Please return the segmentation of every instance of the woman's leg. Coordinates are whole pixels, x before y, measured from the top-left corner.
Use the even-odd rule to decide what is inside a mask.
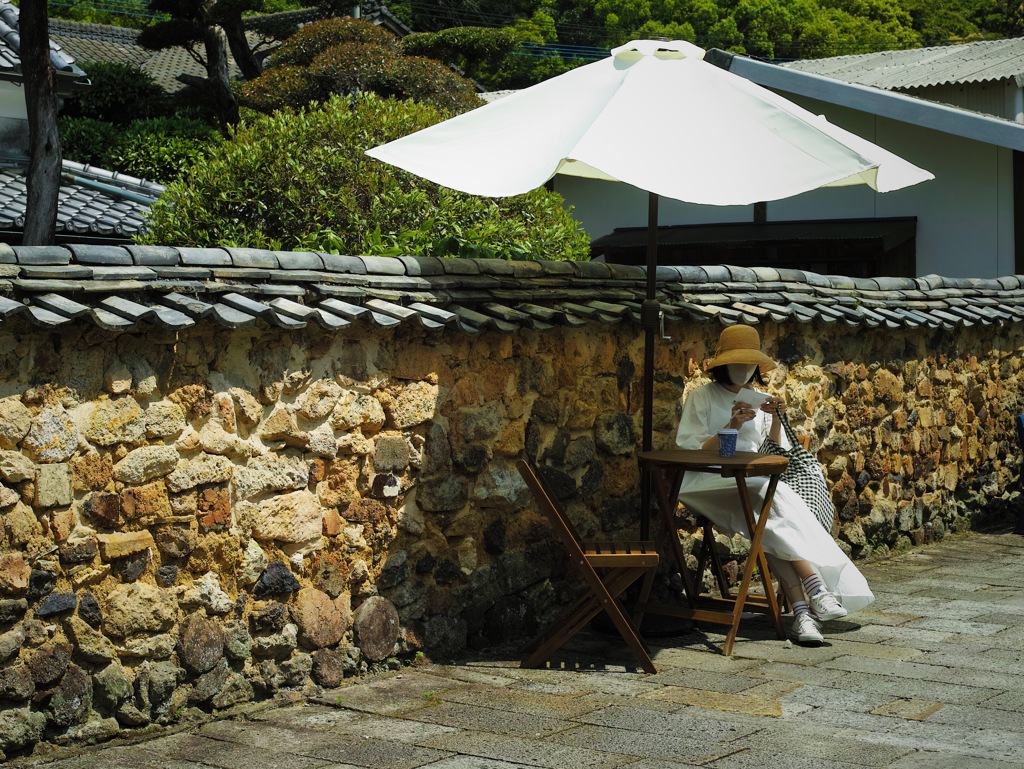
[[[805,600],[809,602],[810,610],[819,621],[825,621],[846,616],[848,612],[828,589],[820,574],[811,563],[805,560],[790,561],[792,568],[800,581],[801,594],[807,596]]]
[[[790,636],[799,643],[811,645],[819,645],[825,641],[816,622],[811,615],[811,609],[804,594],[803,582],[800,575],[803,568],[800,564],[807,564],[807,561],[787,561],[768,554],[769,567],[774,575],[779,579],[793,614],[793,621],[790,631]]]

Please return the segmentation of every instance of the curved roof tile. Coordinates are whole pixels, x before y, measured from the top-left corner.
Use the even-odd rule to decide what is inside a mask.
[[[334,330],[360,323],[383,329],[414,325],[428,333],[537,330],[600,323],[638,323],[646,289],[646,269],[594,262],[516,262],[418,257],[362,257],[235,248],[178,248],[163,246],[0,246],[0,324],[26,322],[48,328],[86,322],[108,331],[154,328],[183,330],[204,322],[231,328],[260,324],[292,330],[312,325]],[[712,265],[701,267],[658,267],[657,291],[666,319],[676,322],[716,320],[722,324],[797,321],[864,327],[945,329],[1024,321],[1024,275],[985,280],[938,277],[857,279],[798,271]]]

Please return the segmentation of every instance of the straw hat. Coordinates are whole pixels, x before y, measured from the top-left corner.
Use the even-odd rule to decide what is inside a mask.
[[[720,335],[717,355],[708,364],[708,369],[723,365],[735,364],[758,365],[764,372],[776,368],[777,364],[770,358],[761,352],[760,338],[756,329],[747,325],[738,324],[725,328]]]

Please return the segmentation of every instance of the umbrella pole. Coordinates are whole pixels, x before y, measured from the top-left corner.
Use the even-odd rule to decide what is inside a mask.
[[[660,304],[656,298],[657,243],[658,229],[658,210],[659,198],[656,193],[649,193],[646,281],[646,297],[641,306],[641,324],[645,339],[643,373],[642,451],[652,450],[655,347],[655,338],[660,326],[661,311]],[[651,497],[651,476],[647,469],[641,471],[641,508],[640,535],[642,539],[648,539],[650,535]]]

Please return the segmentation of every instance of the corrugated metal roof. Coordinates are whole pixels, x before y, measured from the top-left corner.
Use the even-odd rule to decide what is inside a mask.
[[[84,323],[112,332],[154,328],[182,330],[207,322],[230,329],[261,324],[295,330],[312,324],[330,330],[362,325],[384,329],[419,328],[430,334],[492,330],[509,333],[591,323],[638,325],[646,288],[645,268],[592,262],[556,262],[354,256],[252,249],[82,245],[25,247],[0,245],[0,324],[24,322],[44,329]],[[988,280],[937,277],[856,279],[787,269],[709,266],[658,267],[656,288],[668,321],[717,321],[724,324],[790,320],[888,328],[944,328],[1024,322],[1024,275]]]
[[[959,45],[879,52],[866,54],[799,61],[783,64],[784,67],[817,74],[843,81],[892,90],[947,84],[976,83],[1015,79],[1019,86],[1024,85],[1024,38],[972,42]]]

